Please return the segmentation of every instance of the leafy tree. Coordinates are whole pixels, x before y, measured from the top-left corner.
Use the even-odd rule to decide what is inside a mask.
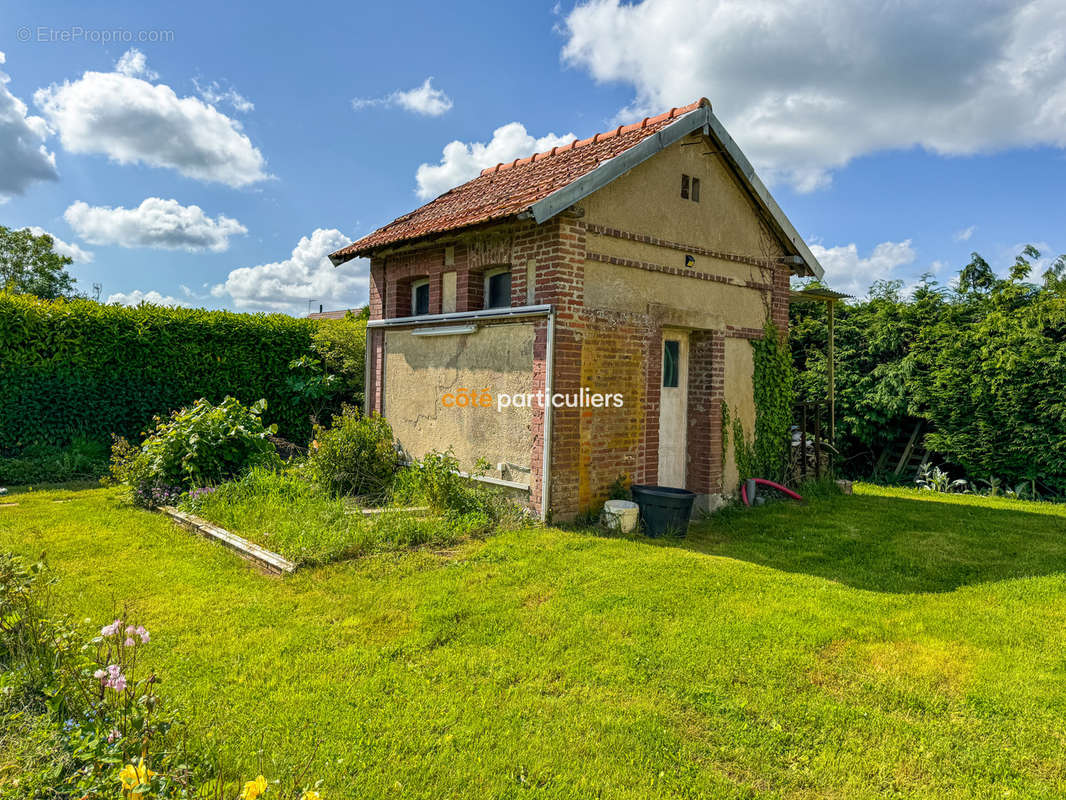
[[[72,296],[75,280],[65,269],[72,263],[72,258],[55,253],[53,238],[47,234],[36,236],[28,229],[14,230],[0,225],[0,289],[19,294],[29,294],[45,299],[54,299]]]
[[[325,371],[339,380],[339,384],[334,387],[342,401],[363,407],[366,349],[366,325],[369,318],[369,306],[365,306],[356,313],[349,311],[342,320],[323,319],[317,322],[313,338],[313,348],[320,358]]]
[[[1013,482],[1036,481],[1056,493],[1066,493],[1066,362],[1066,256],[1060,257],[1043,272],[1041,285],[1029,281],[1040,253],[1029,245],[1021,251],[1004,279],[976,252],[962,269],[955,290],[939,286],[926,275],[908,298],[899,282],[875,283],[867,299],[836,306],[836,351],[837,445],[844,454],[843,471],[855,475],[869,474],[881,450],[912,428],[915,416],[929,421],[925,443],[938,458],[972,479],[1003,479]],[[790,338],[799,399],[817,400],[826,397],[827,313],[823,303],[801,303],[793,305]]]

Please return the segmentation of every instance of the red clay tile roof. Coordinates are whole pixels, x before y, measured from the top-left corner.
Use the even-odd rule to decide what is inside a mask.
[[[331,311],[315,312],[308,314],[309,319],[337,319],[344,320],[348,313],[358,314],[360,311],[359,307],[353,309],[343,309]]]
[[[563,188],[609,159],[613,158],[666,127],[679,117],[709,103],[705,98],[686,106],[625,126],[537,154],[483,170],[480,176],[445,193],[432,201],[384,226],[354,243],[330,255],[335,264],[387,245],[466,227],[517,214],[557,190]]]

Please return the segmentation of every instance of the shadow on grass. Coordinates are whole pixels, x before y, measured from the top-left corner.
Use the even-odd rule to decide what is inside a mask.
[[[860,589],[891,593],[948,592],[966,585],[1066,572],[1066,516],[1054,508],[1042,513],[1029,503],[1015,508],[891,496],[839,496],[816,499],[806,504],[778,503],[755,509],[732,507],[694,524],[685,539],[643,540],[654,545],[676,547],[750,562],[780,570],[827,578]]]
[[[68,491],[79,491],[89,489],[98,489],[102,487],[99,480],[84,479],[57,483],[40,483],[29,485],[7,486],[7,492],[0,495],[0,503],[4,497],[13,497],[21,495],[45,492]]]

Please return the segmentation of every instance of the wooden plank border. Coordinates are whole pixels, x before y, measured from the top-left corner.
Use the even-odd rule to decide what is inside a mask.
[[[281,556],[194,515],[181,511],[174,507],[166,506],[159,509],[165,514],[187,529],[203,537],[217,541],[237,552],[241,557],[274,574],[282,575],[291,574],[297,569],[297,565]]]

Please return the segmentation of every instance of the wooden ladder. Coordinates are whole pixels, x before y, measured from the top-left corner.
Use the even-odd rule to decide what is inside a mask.
[[[928,452],[924,446],[921,435],[925,424],[924,420],[919,419],[915,423],[910,435],[903,447],[899,449],[901,438],[887,446],[883,452],[878,462],[878,469],[882,470],[891,464],[895,464],[892,473],[898,476],[916,477],[919,472],[928,460]]]

